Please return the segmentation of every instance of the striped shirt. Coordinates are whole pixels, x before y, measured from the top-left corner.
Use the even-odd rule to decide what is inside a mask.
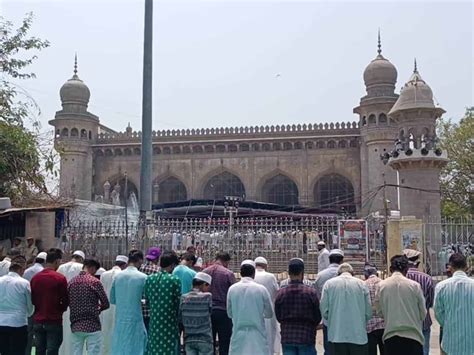
[[[420,284],[425,300],[425,305],[427,312],[427,314],[423,323],[423,330],[425,331],[429,329],[432,324],[432,320],[430,314],[429,309],[433,307],[434,299],[434,293],[435,287],[431,276],[418,270],[417,268],[410,268],[407,273],[406,277]]]
[[[184,327],[184,338],[186,343],[197,342],[201,342],[212,343],[213,339],[212,334],[211,318],[212,302],[212,294],[208,292],[204,293],[194,288],[192,291],[182,296],[181,297],[181,301],[179,309],[179,318]]]
[[[474,354],[474,338],[473,334],[474,324],[474,280],[469,278],[464,271],[455,271],[452,277],[437,284],[435,291],[435,298],[434,309],[436,318],[443,329],[443,335],[441,347],[447,354],[460,355],[470,355]]]

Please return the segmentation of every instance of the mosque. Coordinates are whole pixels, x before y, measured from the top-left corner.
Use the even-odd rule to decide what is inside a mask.
[[[322,212],[340,213],[362,216],[375,212],[383,213],[387,210],[399,210],[400,214],[420,217],[440,215],[439,173],[447,161],[446,153],[438,149],[435,128],[436,120],[444,113],[443,109],[434,104],[432,91],[415,66],[413,73],[402,73],[407,79],[400,94],[395,93],[398,73],[395,66],[383,56],[379,39],[377,54],[362,73],[366,91],[353,111],[357,116],[357,120],[343,122],[312,123],[284,125],[167,130],[153,131],[153,173],[152,200],[154,204],[170,203],[195,199],[221,200],[226,196],[239,196],[248,201],[258,201],[276,205],[310,207]],[[88,87],[78,76],[76,62],[74,74],[60,89],[62,109],[56,112],[55,118],[49,122],[55,128],[55,147],[60,153],[60,194],[65,197],[123,205],[138,196],[140,188],[141,132],[135,131],[129,126],[122,132],[104,125],[102,119],[87,110],[91,93]]]

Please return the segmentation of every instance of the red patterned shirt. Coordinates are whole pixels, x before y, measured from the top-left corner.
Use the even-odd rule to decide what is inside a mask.
[[[83,332],[90,333],[102,330],[99,317],[100,312],[109,308],[109,301],[101,282],[97,278],[82,270],[79,275],[70,280],[68,285],[71,327],[72,332]]]
[[[379,286],[381,279],[374,275],[372,275],[365,281],[369,289],[371,305],[372,305],[372,317],[367,323],[367,333],[370,333],[376,330],[385,328],[384,318],[378,316],[376,312],[374,303],[376,299],[375,297],[376,291]]]
[[[305,285],[300,281],[290,281],[289,285],[279,290],[275,300],[275,314],[277,319],[281,324],[281,344],[315,344],[316,333],[316,329],[321,320],[321,316],[317,291],[313,288]]]
[[[150,275],[157,273],[160,271],[160,267],[156,264],[153,263],[149,261],[146,261],[145,263],[141,265],[139,271],[149,276]],[[149,307],[146,303],[142,303],[142,313],[144,318],[149,318],[150,316],[150,312]]]

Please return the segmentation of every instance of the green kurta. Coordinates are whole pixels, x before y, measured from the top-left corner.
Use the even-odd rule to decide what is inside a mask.
[[[174,355],[178,353],[179,334],[178,321],[178,315],[181,292],[181,282],[176,276],[172,275],[165,271],[160,272],[149,276],[146,281],[144,289],[145,297],[150,309],[150,324],[148,334],[147,355]]]

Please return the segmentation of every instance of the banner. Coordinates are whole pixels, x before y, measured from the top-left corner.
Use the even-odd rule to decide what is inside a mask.
[[[339,248],[343,250],[345,255],[345,260],[350,259],[355,261],[364,262],[368,260],[368,233],[367,222],[364,220],[341,220],[339,223]]]

